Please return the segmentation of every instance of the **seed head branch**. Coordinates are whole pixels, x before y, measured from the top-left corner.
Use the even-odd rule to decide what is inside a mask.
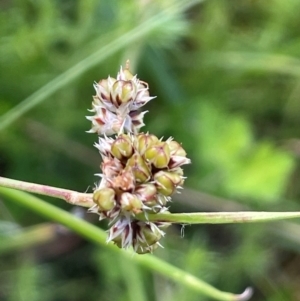
[[[61,199],[73,205],[75,205],[89,208],[93,206],[92,194],[82,193],[70,190],[38,184],[21,181],[16,180],[2,177],[0,177],[0,186],[10,188],[21,190],[36,194],[44,195]]]

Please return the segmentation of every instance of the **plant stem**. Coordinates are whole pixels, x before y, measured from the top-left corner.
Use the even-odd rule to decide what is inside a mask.
[[[86,207],[90,207],[94,204],[92,198],[92,194],[82,193],[70,190],[54,187],[32,183],[1,177],[0,178],[0,186],[21,190],[33,193],[44,195],[61,199],[73,205],[81,206]]]
[[[97,245],[108,248],[117,255],[126,257],[129,260],[137,262],[141,265],[175,281],[180,284],[190,288],[197,292],[207,296],[216,300],[225,301],[247,301],[252,295],[251,289],[246,289],[244,293],[239,295],[223,292],[219,290],[190,274],[152,255],[137,255],[129,251],[121,250],[112,244],[106,244],[106,233],[99,228],[65,211],[43,201],[36,197],[20,191],[0,187],[0,194],[11,200],[32,210],[45,217],[55,221],[64,225]]]
[[[264,222],[296,218],[300,218],[300,212],[264,212],[243,211],[239,212],[212,212],[190,213],[182,213],[172,214],[168,213],[146,214],[143,213],[135,215],[137,219],[145,221],[154,221],[174,223],[193,224],[218,224],[241,223],[245,223]],[[62,199],[70,204],[89,208],[93,206],[92,194],[82,193],[70,190],[32,183],[26,182],[0,177],[0,186],[11,188]]]
[[[135,215],[137,219],[145,221],[154,221],[174,223],[193,224],[218,224],[241,223],[245,223],[264,222],[273,221],[296,218],[300,218],[300,212],[266,212],[244,211],[238,212],[212,212],[190,213],[182,213],[172,214],[168,213],[146,214],[148,215],[142,214]]]

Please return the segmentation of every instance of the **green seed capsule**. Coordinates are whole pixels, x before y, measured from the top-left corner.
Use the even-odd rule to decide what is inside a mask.
[[[141,156],[137,153],[134,153],[132,157],[128,159],[125,169],[126,170],[131,170],[137,182],[140,183],[146,182],[150,177],[151,172],[150,169],[147,164]]]
[[[159,142],[159,140],[156,136],[151,134],[146,134],[142,133],[138,135],[136,141],[135,146],[138,152],[142,155],[145,153],[146,149],[155,144]]]
[[[122,239],[121,235],[120,235],[116,237],[111,241],[115,242],[113,243],[120,248],[122,248]]]
[[[141,200],[135,195],[128,192],[122,193],[120,200],[121,208],[126,211],[137,213],[141,211],[143,205]]]
[[[181,145],[177,142],[173,140],[169,141],[167,141],[168,147],[169,145],[171,155],[186,157],[186,152]]]
[[[132,82],[131,81],[117,80],[113,85],[111,89],[111,96],[112,102],[117,108],[122,104],[127,103],[130,101],[132,101],[132,97],[136,92],[135,88]]]
[[[167,167],[170,160],[170,150],[167,143],[165,142],[160,142],[156,144],[149,147],[145,152],[144,157],[150,162],[157,168],[163,168]]]
[[[155,183],[157,186],[157,190],[161,193],[166,196],[169,196],[173,194],[176,188],[182,181],[182,180],[181,176],[175,173],[163,171],[158,171],[154,176]]]
[[[143,246],[150,246],[154,244],[160,240],[162,236],[162,232],[156,227],[154,226],[152,227],[148,225],[145,225],[140,228],[140,233],[141,235],[144,239],[144,241],[140,243],[142,247]]]
[[[157,190],[154,184],[148,183],[140,185],[135,189],[135,193],[143,203],[145,205],[148,207],[152,207],[156,205],[157,205]]]
[[[125,134],[120,134],[113,143],[111,147],[111,154],[115,157],[120,160],[124,158],[127,158],[131,156],[133,152],[133,149],[131,140],[129,136]]]
[[[113,189],[109,188],[103,188],[95,191],[94,190],[93,197],[93,201],[98,205],[100,210],[103,211],[108,211],[114,208],[115,204],[116,204],[115,199],[115,192]]]

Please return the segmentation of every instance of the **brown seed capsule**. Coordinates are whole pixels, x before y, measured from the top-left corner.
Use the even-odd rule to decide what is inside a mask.
[[[100,211],[108,211],[114,208],[115,204],[116,204],[115,199],[115,192],[113,189],[109,188],[102,188],[95,191],[94,190],[93,196],[93,200],[99,207]]]
[[[167,143],[165,142],[160,142],[158,143],[153,145],[148,148],[145,152],[144,157],[150,162],[157,168],[163,168],[167,167],[170,160],[170,151]]]

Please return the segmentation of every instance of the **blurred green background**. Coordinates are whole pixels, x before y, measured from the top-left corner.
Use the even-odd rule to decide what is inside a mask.
[[[137,73],[139,78],[149,83],[151,95],[158,96],[147,105],[146,126],[142,130],[166,137],[172,136],[184,145],[193,164],[185,168],[187,178],[184,192],[175,196],[171,208],[172,212],[203,211],[231,211],[244,210],[279,211],[300,210],[299,166],[300,146],[300,2],[296,0],[246,1],[213,0],[201,1],[152,0],[107,1],[85,0],[15,0],[1,0],[0,8],[0,175],[11,178],[81,191],[91,190],[97,179],[94,174],[99,172],[100,157],[93,145],[98,136],[84,133],[91,127],[86,118],[94,93],[93,82],[116,74],[121,64],[130,59],[133,73]],[[95,247],[69,231],[1,198],[0,203],[0,239],[18,235],[19,242],[13,246],[0,245],[0,301],[31,300],[56,301],[137,300],[141,301],[160,300],[210,300],[112,254],[104,248]],[[255,287],[254,301],[300,301],[300,226],[295,222],[278,223],[243,225],[214,225],[186,226],[182,238],[180,226],[170,228],[163,242],[164,248],[156,251],[156,255],[223,290],[239,293],[247,286]],[[43,198],[96,223],[96,217],[74,209],[60,201]]]

